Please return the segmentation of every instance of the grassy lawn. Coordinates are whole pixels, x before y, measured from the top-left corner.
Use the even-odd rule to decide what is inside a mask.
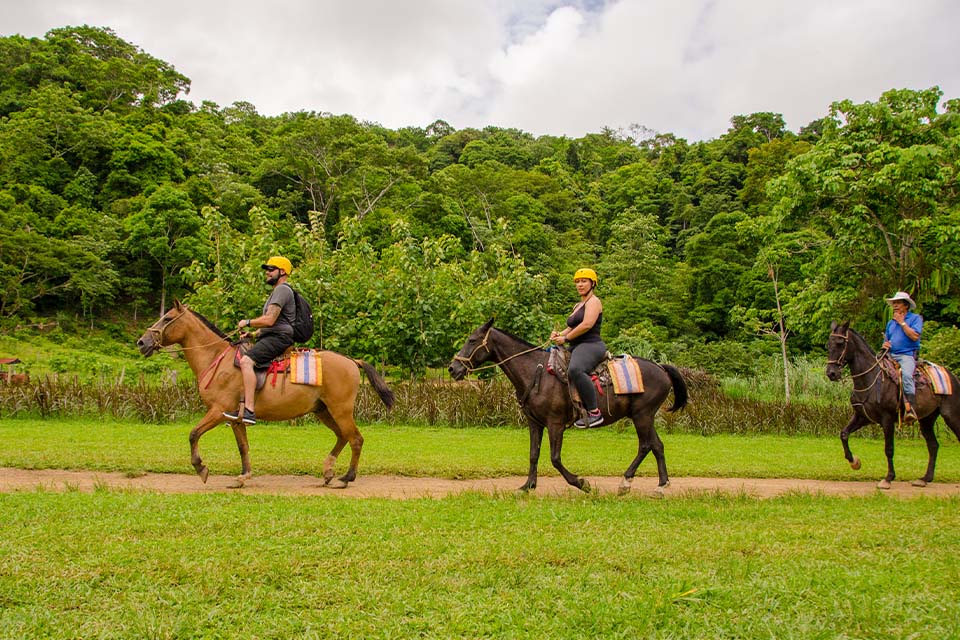
[[[100,489],[91,493],[30,490],[0,496],[0,638],[783,638],[904,638],[939,640],[956,637],[960,622],[960,498],[836,498],[795,494],[765,500],[729,495],[691,495],[666,500],[573,493],[563,496],[462,494],[445,498],[344,500],[334,496],[289,497],[248,494],[172,495]],[[0,466],[190,473],[187,437],[190,425],[147,425],[107,420],[4,420],[0,426]],[[881,441],[871,437],[854,440],[865,469],[854,473],[843,461],[836,438],[665,435],[671,474],[876,480],[885,470]],[[460,477],[524,474],[528,439],[525,430],[403,427],[368,424],[361,472]],[[334,438],[323,426],[264,424],[250,429],[255,472],[316,474]],[[565,462],[584,475],[620,474],[636,448],[634,434],[605,429],[567,432]],[[239,463],[231,431],[222,427],[204,436],[203,452],[214,473],[237,473]],[[921,474],[926,454],[921,440],[899,439],[896,457],[902,479]],[[944,434],[937,480],[960,482],[960,446]],[[651,459],[640,466],[643,475],[654,475]],[[544,451],[541,472],[554,473]]]
[[[80,419],[70,420],[9,419],[0,422],[0,466],[136,472],[193,472],[189,459],[188,435],[192,424],[146,424],[130,421]],[[863,462],[861,471],[852,471],[844,460],[839,439],[834,437],[660,434],[665,444],[669,474],[676,476],[751,477],[765,478],[794,477],[815,479],[876,481],[887,472],[882,439],[854,435],[850,445]],[[365,439],[360,473],[470,478],[526,474],[529,440],[526,429],[420,427],[371,424],[361,426]],[[332,433],[322,425],[313,422],[300,425],[262,423],[248,429],[254,473],[320,475],[323,459],[335,442]],[[636,453],[637,440],[634,431],[605,428],[589,431],[567,430],[564,443],[564,463],[578,475],[621,475]],[[239,458],[231,429],[222,425],[202,437],[200,451],[213,474],[238,474]],[[899,479],[918,478],[925,470],[927,454],[922,439],[901,437],[896,444],[895,461]],[[936,481],[960,483],[960,446],[952,433],[941,427]],[[554,475],[545,438],[539,471],[544,475]],[[656,468],[651,455],[639,467],[638,476],[656,476]],[[341,454],[337,470],[345,470],[349,453]]]
[[[464,495],[442,499],[344,501],[336,498],[296,498],[240,495],[168,495],[98,491],[91,494],[26,492],[0,496],[0,638],[484,638],[906,638],[939,640],[955,637],[960,625],[960,499],[823,498],[797,495],[767,500],[732,497],[693,497],[663,501],[581,495],[562,498]]]

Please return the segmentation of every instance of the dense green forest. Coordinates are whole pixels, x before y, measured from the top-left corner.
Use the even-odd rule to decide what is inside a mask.
[[[284,254],[296,265],[291,282],[313,302],[318,328],[313,343],[416,373],[448,362],[466,335],[487,318],[539,345],[577,300],[570,277],[582,265],[597,269],[604,306],[604,335],[612,349],[704,368],[749,373],[785,350],[792,357],[822,349],[832,319],[850,319],[866,334],[879,336],[886,311],[882,298],[900,289],[913,293],[927,321],[924,350],[950,365],[960,349],[960,193],[960,99],[945,100],[939,88],[893,89],[862,105],[841,98],[829,106],[829,115],[792,133],[776,112],[731,116],[729,131],[715,140],[693,142],[638,126],[575,138],[542,136],[493,127],[457,130],[444,122],[393,130],[343,114],[304,111],[266,118],[250,103],[188,102],[189,78],[108,29],[83,26],[51,30],[44,38],[0,37],[0,331],[53,318],[88,325],[124,318],[144,327],[177,297],[226,329],[258,310],[266,295],[259,266],[268,255]]]

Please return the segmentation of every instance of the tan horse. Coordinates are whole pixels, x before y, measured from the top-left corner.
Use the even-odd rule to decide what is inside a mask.
[[[289,420],[311,412],[333,431],[338,439],[324,462],[324,485],[335,488],[344,488],[355,479],[364,440],[354,421],[354,407],[360,384],[359,366],[363,368],[384,404],[390,409],[395,397],[371,364],[328,351],[321,351],[323,385],[315,386],[292,384],[283,374],[279,375],[275,387],[269,380],[257,393],[257,418],[267,421]],[[236,409],[243,395],[243,388],[240,370],[233,365],[236,345],[231,343],[226,335],[201,315],[176,300],[173,307],[146,331],[136,343],[140,351],[147,358],[161,347],[178,343],[198,382],[200,396],[208,410],[201,420],[190,432],[191,461],[200,478],[206,483],[208,471],[199,454],[199,439],[205,432],[228,420],[222,415],[225,410]],[[241,421],[230,421],[242,460],[242,473],[237,479],[236,487],[241,487],[252,476],[246,427]],[[333,478],[336,459],[348,442],[351,446],[352,455],[348,471],[334,482]]]

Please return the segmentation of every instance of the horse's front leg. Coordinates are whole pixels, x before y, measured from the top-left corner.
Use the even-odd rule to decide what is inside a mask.
[[[202,435],[223,421],[222,409],[216,408],[211,408],[191,431],[189,436],[189,440],[191,448],[191,462],[204,484],[208,477],[208,469],[203,463],[199,451],[199,440]]]
[[[241,463],[242,467],[241,472],[232,488],[242,488],[247,480],[252,477],[252,470],[249,455],[249,447],[246,426],[241,420],[231,423],[241,458]]]
[[[934,425],[939,414],[939,411],[935,411],[931,414],[926,416],[920,420],[920,431],[925,440],[926,445],[928,452],[928,465],[924,476],[912,482],[912,486],[924,487],[929,483],[933,481],[935,468],[939,447],[939,443],[935,432]]]
[[[537,485],[538,467],[538,463],[541,449],[544,426],[531,419],[528,419],[528,427],[530,443],[529,452],[529,463],[528,476],[525,484],[520,487],[520,491],[527,491],[535,489]]]
[[[895,421],[893,417],[885,417],[882,421],[881,425],[884,433],[884,450],[887,461],[888,470],[885,478],[878,483],[877,488],[883,490],[891,489],[891,484],[895,477],[895,472],[893,463],[894,451]]]
[[[547,427],[550,445],[551,459],[552,464],[560,473],[569,484],[588,493],[591,488],[588,481],[584,478],[577,476],[571,472],[562,464],[561,455],[565,425],[561,424],[549,424]]]
[[[855,411],[845,427],[841,430],[840,437],[843,448],[845,458],[853,469],[858,471],[861,467],[861,463],[860,459],[852,454],[848,443],[850,435],[869,423],[861,415]]]

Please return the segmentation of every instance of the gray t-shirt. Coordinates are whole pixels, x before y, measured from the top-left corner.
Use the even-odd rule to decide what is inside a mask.
[[[292,288],[285,283],[275,286],[269,297],[263,307],[263,313],[266,313],[270,305],[280,305],[281,311],[274,326],[269,327],[265,327],[260,330],[261,335],[276,333],[287,335],[292,337],[293,333],[293,323],[296,317],[296,313],[295,300]]]

